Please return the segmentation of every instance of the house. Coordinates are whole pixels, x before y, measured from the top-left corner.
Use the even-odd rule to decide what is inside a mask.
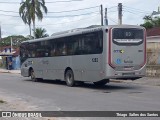
[[[150,50],[154,51],[152,50],[156,51],[160,51],[160,27],[154,27],[156,28],[148,29],[147,32],[147,50],[151,51]]]
[[[7,69],[20,69],[20,61],[19,52],[19,48],[12,48],[12,50],[10,46],[4,46],[6,47],[1,47],[0,50],[0,55],[2,59],[2,64],[1,62],[2,66],[3,67]]]
[[[156,42],[160,42],[160,27],[156,27],[154,28],[148,29],[147,32],[147,42],[153,42],[151,43]]]

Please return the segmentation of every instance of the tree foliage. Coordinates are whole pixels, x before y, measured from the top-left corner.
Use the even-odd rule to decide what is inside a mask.
[[[30,12],[30,0],[26,0],[25,2],[23,1],[22,0],[21,5],[19,9],[19,14],[22,19],[24,23],[29,25],[30,37],[31,35],[31,16],[29,10]]]
[[[4,38],[0,40],[0,47],[6,46],[10,46],[11,44],[11,37],[12,37],[12,45],[15,47],[19,47],[20,43],[23,41],[27,40],[28,39],[23,36],[19,35],[20,36],[12,35],[14,36],[10,36]]]
[[[46,33],[46,29],[42,28],[36,28],[34,33],[35,37],[36,38],[40,38],[47,37],[50,36]]]
[[[147,21],[148,22],[146,22],[143,24],[140,25],[144,27],[147,29],[153,28],[153,24],[152,23]]]
[[[160,27],[160,17],[151,18],[153,17],[151,16],[145,16],[143,19],[145,20],[144,24],[141,24],[141,26],[146,27],[144,28],[149,29],[155,27]]]
[[[32,20],[33,25],[33,29],[35,33],[35,22],[36,16],[40,22],[43,18],[43,12],[42,12],[43,10],[45,14],[46,13],[48,12],[46,5],[45,7],[45,0],[26,0],[24,1],[23,2],[22,0],[21,5],[19,9],[19,13],[24,23],[30,25]],[[31,35],[31,27],[30,29],[30,37]]]

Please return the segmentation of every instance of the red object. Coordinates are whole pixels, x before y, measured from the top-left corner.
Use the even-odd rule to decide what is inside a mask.
[[[160,36],[160,27],[154,27],[156,28],[147,29],[147,36]]]

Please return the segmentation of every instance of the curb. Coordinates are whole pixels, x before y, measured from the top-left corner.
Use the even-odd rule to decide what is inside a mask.
[[[8,71],[0,71],[0,73],[11,73]]]
[[[20,74],[20,72],[17,72],[5,70],[0,70],[0,73],[7,73],[16,74]]]

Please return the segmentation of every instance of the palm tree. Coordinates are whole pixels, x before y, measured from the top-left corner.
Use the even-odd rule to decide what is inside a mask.
[[[22,19],[24,23],[29,25],[30,37],[31,35],[31,17],[29,12],[30,10],[29,11],[30,7],[30,0],[26,0],[25,2],[23,1],[20,3],[21,5],[19,9],[19,14]]]
[[[43,10],[46,14],[47,12],[48,11],[46,6],[45,5],[45,0],[26,0],[24,3],[22,0],[21,5],[19,10],[20,16],[21,16],[23,21],[24,21],[24,23],[29,25],[30,27],[31,23],[32,20],[33,24],[33,29],[35,33],[35,22],[36,16],[40,22],[43,18],[43,14],[41,9],[43,9]],[[30,29],[31,31],[31,28]]]
[[[46,33],[46,29],[42,28],[36,28],[34,34],[35,38],[40,38],[47,37],[50,36]]]
[[[33,29],[35,33],[35,18],[37,17],[39,21],[40,19],[40,22],[43,18],[43,14],[41,9],[43,9],[43,10],[47,15],[47,11],[48,11],[46,6],[45,5],[45,0],[30,0],[30,4],[31,2],[30,7],[30,13],[33,24]]]

